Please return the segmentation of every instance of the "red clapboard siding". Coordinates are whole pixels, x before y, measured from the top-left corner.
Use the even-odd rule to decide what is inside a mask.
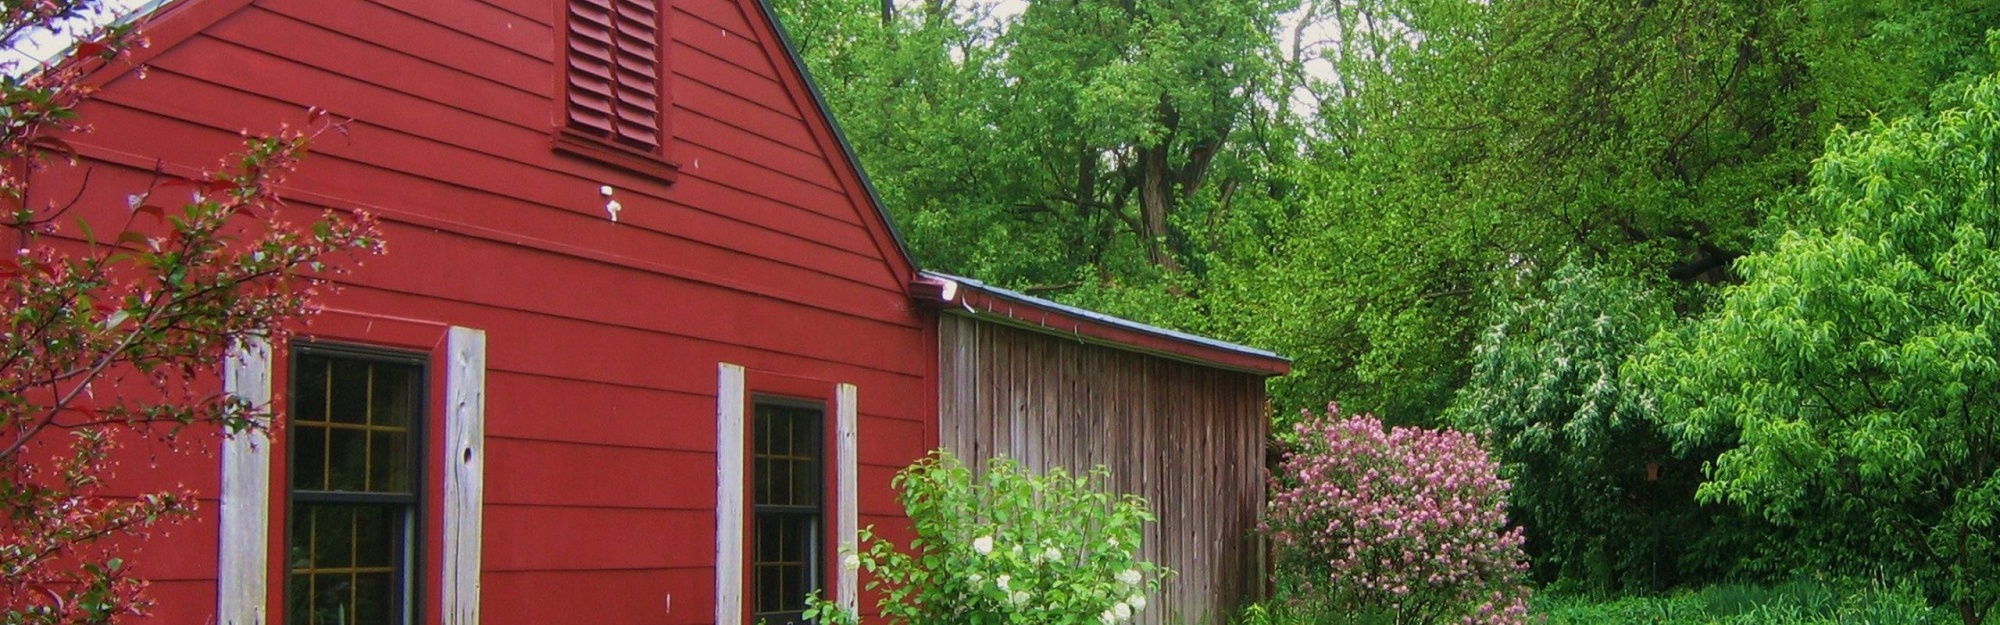
[[[713,622],[714,582],[712,569],[650,569],[572,572],[493,572],[482,577],[483,592],[504,597],[548,597],[551,588],[564,588],[561,601],[545,600],[510,602],[504,614],[489,610],[481,616],[482,622],[491,625],[539,625],[553,623],[633,623],[687,625]]]
[[[331,89],[323,81],[333,79],[345,83],[365,84],[412,99],[419,99],[529,129],[546,130],[551,119],[549,87],[534,87],[550,80],[559,67],[542,60],[494,54],[486,63],[494,67],[489,72],[503,72],[515,78],[512,82],[495,81],[459,68],[423,64],[405,69],[346,67],[339,59],[360,57],[392,62],[407,57],[337,31],[329,31],[276,14],[264,14],[260,20],[241,19],[240,26],[211,30],[203,39],[230,43],[241,50],[213,49],[191,42],[183,44],[190,53],[164,57],[157,66],[173,69],[253,93],[264,93],[270,83],[277,81],[294,93],[303,91],[339,97],[346,91]],[[297,66],[274,65],[268,76],[251,76],[236,64],[245,56],[262,56],[290,61]],[[313,44],[296,48],[276,47],[275,43],[294,40]],[[432,132],[451,133],[463,130],[446,126],[432,128]]]
[[[410,228],[394,228],[388,235],[400,235],[403,247],[374,262],[386,276],[368,283],[403,292],[434,293],[447,299],[501,305],[599,324],[644,327],[671,320],[678,334],[751,346],[786,346],[783,351],[838,361],[843,353],[872,353],[869,342],[887,344],[893,349],[917,348],[923,343],[907,326],[880,319],[826,315],[831,327],[775,327],[767,321],[810,318],[816,315],[791,302],[752,298],[732,299],[723,288],[678,280],[659,280],[643,292],[627,292],[622,285],[649,278],[646,273],[630,269],[606,267],[592,272],[599,263],[545,254],[491,259],[494,273],[462,274],[453,270],[452,261],[498,245]],[[767,269],[802,285],[798,290],[779,291],[810,301],[823,298],[831,312],[897,306],[894,294],[775,264]],[[853,334],[850,338],[823,335],[833,329]],[[552,267],[573,269],[575,276],[545,270]],[[805,290],[817,285],[832,292],[814,293]],[[663,314],[673,314],[675,318],[663,321]]]
[[[547,222],[549,211],[470,191],[469,187],[415,184],[408,195],[399,201],[393,189],[368,182],[409,176],[370,169],[350,174],[349,163],[321,154],[314,167],[299,174],[299,180],[330,180],[329,187],[352,187],[349,197],[360,196],[364,203],[377,200],[389,206],[485,206],[476,219],[468,217],[468,221],[519,223],[522,230],[532,230],[535,224]],[[612,237],[590,241],[598,249],[649,258],[672,259],[679,265],[698,269],[693,275],[721,276],[739,274],[767,261],[735,252],[721,246],[732,237],[737,241],[770,239],[763,233],[699,215],[695,218],[721,230],[710,233],[690,232],[689,236],[716,241],[709,245],[687,246],[679,240],[666,240],[673,245],[663,247],[661,239],[578,212],[572,216],[589,231]],[[771,267],[779,276],[793,276],[784,282],[800,289],[794,300],[834,307],[839,303],[824,299],[827,295],[846,293],[842,288],[816,289],[814,283],[829,277],[864,283],[887,273],[885,269],[859,255],[811,251],[822,247],[803,239],[777,239],[768,248],[774,257],[793,259],[792,265]],[[162,151],[173,150],[172,138],[208,136],[212,154],[233,148],[232,134],[215,129],[203,136],[186,133],[127,138],[140,140],[141,146],[125,146],[128,150],[144,152],[151,141],[158,143]],[[100,121],[132,112],[118,109],[102,109],[94,117]],[[900,306],[904,300],[890,291],[879,291],[877,302],[894,302]],[[377,210],[393,221],[402,211]],[[586,189],[577,189],[576,196],[586,195]],[[647,206],[635,201],[634,206],[642,210]],[[843,272],[847,275],[833,275],[827,271]]]
[[[535,59],[547,58],[553,49],[554,40],[545,22],[547,11],[540,6],[535,7],[541,15],[525,14],[489,3],[472,0],[374,0],[384,7],[466,35],[478,40],[509,48],[524,56]],[[307,5],[338,4],[295,0],[296,4]],[[478,62],[477,59],[452,58],[450,62]]]
[[[483,569],[490,572],[513,571],[579,571],[657,568],[712,567],[715,541],[713,509],[696,511],[592,508],[487,504],[484,517],[485,548],[483,552]]]
[[[490,371],[488,403],[493,411],[503,410],[507,418],[491,420],[486,431],[489,436],[555,442],[618,444],[649,449],[714,452],[715,443],[714,397],[696,392],[679,392],[505,371]]]
[[[364,2],[307,2],[294,0],[263,10],[254,7],[211,30],[218,36],[246,36],[238,28],[262,29],[262,36],[304,37],[298,44],[259,46],[268,50],[307,53],[318,51],[356,55],[333,63],[329,67],[379,71],[415,72],[406,83],[411,90],[426,87],[419,81],[448,80],[452,82],[427,85],[432,90],[488,83],[547,98],[549,73],[554,64],[540,51],[526,54]],[[545,34],[543,49],[552,49],[553,34]],[[522,26],[526,29],[547,32],[540,26]],[[476,94],[459,92],[461,98]]]
[[[922,402],[925,381],[918,377],[801,359],[793,356],[752,352],[728,353],[727,347],[666,337],[656,337],[625,332],[605,332],[606,341],[582,343],[574,350],[561,350],[555,342],[541,340],[540,336],[567,330],[536,322],[536,317],[512,315],[439,300],[429,306],[473,326],[487,328],[492,344],[506,338],[507,343],[489,355],[489,369],[496,377],[515,376],[580,384],[584,387],[615,386],[646,392],[703,398],[695,410],[621,421],[622,427],[633,429],[676,428],[675,419],[703,420],[683,433],[657,434],[672,442],[662,446],[678,449],[713,450],[713,388],[702,383],[705,376],[712,385],[712,371],[703,371],[702,361],[729,358],[761,370],[790,371],[820,379],[845,379],[867,390],[865,420],[878,416],[910,422],[928,418],[930,407]],[[508,431],[515,419],[545,420],[561,411],[539,412],[531,409],[547,403],[520,405],[498,403],[503,392],[496,389],[489,407],[496,431]],[[409,296],[386,297],[377,291],[359,292],[350,290],[334,301],[338,308],[380,307],[389,302],[414,300]],[[586,415],[562,420],[577,423],[581,433],[614,426],[593,424],[596,416]],[[883,440],[869,445],[905,446],[912,458],[923,449],[920,442]],[[563,361],[572,358],[587,362],[589,356],[617,365],[588,367]],[[537,384],[521,392],[535,392],[549,387]],[[865,435],[877,440],[871,424]],[[675,358],[650,358],[662,354],[675,354]],[[536,423],[533,428],[552,427],[546,423]],[[640,431],[632,436],[656,436]],[[570,385],[554,388],[575,389],[582,387]],[[623,365],[636,359],[641,365]]]
[[[796,106],[792,104],[791,93],[785,84],[752,70],[741,67],[711,54],[707,51],[676,42],[676,47],[672,50],[674,70],[682,80],[689,80],[712,86],[737,95],[746,101],[776,111],[796,110]]]
[[[175,581],[155,581],[146,587],[145,594],[156,602],[145,622],[170,624],[187,623],[213,623],[216,607],[216,584],[212,577],[205,580]],[[213,555],[207,558],[212,561]]]
[[[764,164],[765,154],[755,151],[756,146],[740,146],[719,138],[705,138],[701,140],[689,139],[676,150],[686,162],[682,168],[685,175],[721,181],[761,180],[762,184],[752,190],[770,199],[844,220],[854,214],[844,209],[846,196],[843,190],[822,186],[783,174]],[[856,217],[851,223],[860,223]]]
[[[726,29],[736,36],[756,39],[755,31],[749,23],[750,16],[756,13],[756,9],[744,6],[732,0],[675,0],[672,4],[679,11],[720,28]],[[772,78],[778,78],[773,73]]]
[[[820,154],[820,147],[806,128],[797,123],[797,118],[760,106],[751,105],[734,94],[695,81],[681,81],[675,85],[675,103],[683,111],[732,126],[809,153]]]
[[[485,4],[544,25],[556,24],[553,20],[556,11],[544,0],[481,0]],[[417,2],[422,0],[406,0]]]
[[[710,511],[715,508],[715,489],[691,487],[689,476],[713,473],[715,464],[713,453],[655,450],[597,444],[583,444],[488,437],[488,456],[499,459],[489,464],[486,475],[486,502],[495,505],[567,506],[585,508],[644,509]],[[533,462],[504,460],[510,459],[533,459]],[[564,416],[560,412],[543,418]]]
[[[869,395],[860,397],[863,410],[857,427],[879,443],[869,445],[858,450],[858,459],[861,464],[889,467],[901,467],[922,456],[928,450],[923,441],[923,420],[886,417],[878,417],[874,410],[880,405],[889,404],[897,398]]]
[[[324,304],[338,316],[301,333],[325,341],[412,345],[409,328],[471,327],[486,332],[486,385],[482,621],[502,625],[576,621],[617,625],[711,622],[714,606],[717,363],[735,363],[765,374],[859,386],[861,519],[893,533],[905,525],[888,483],[896,470],[925,453],[936,401],[934,321],[907,294],[911,269],[753,0],[661,0],[652,20],[648,0],[594,0],[611,11],[607,27],[609,89],[646,91],[656,81],[664,97],[606,109],[612,132],[639,146],[649,136],[679,167],[677,180],[607,166],[550,148],[569,107],[567,0],[258,0],[223,9],[225,0],[186,0],[155,17],[163,37],[148,80],[116,78],[81,112],[99,133],[78,139],[93,174],[88,218],[116,221],[125,192],[148,184],[156,161],[171,175],[192,175],[241,147],[240,135],[302,122],[310,105],[350,120],[343,135],[326,135],[287,185],[285,219],[304,220],[323,210],[368,210],[381,216],[389,253],[337,279]],[[158,623],[214,621],[218,456],[131,448],[118,487],[134,491],[186,484],[204,503],[202,514],[133,559],[157,580]],[[424,621],[437,624],[438,551],[426,551]],[[609,184],[623,209],[610,221],[599,188]],[[433,508],[425,548],[443,534]],[[368,319],[404,329],[392,341]]]
[[[680,125],[689,136],[705,137],[700,143],[705,146],[719,147],[755,160],[759,164],[785,176],[831,190],[840,190],[840,183],[823,155],[814,150],[807,150],[772,139],[761,134],[699,115],[689,115],[682,118]]]
[[[734,21],[738,26],[735,30],[699,15],[683,12],[671,25],[673,38],[683,45],[700,50],[711,56],[725,60],[742,69],[774,77],[773,60],[761,44],[742,22]]]

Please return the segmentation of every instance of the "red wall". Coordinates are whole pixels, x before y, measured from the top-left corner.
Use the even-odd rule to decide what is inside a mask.
[[[780,375],[859,385],[862,525],[892,521],[900,510],[889,495],[888,476],[929,447],[935,402],[933,321],[914,308],[905,290],[911,275],[790,65],[752,0],[668,0],[668,154],[682,165],[673,184],[557,154],[549,143],[561,115],[561,3],[550,0],[186,0],[160,15],[148,74],[115,78],[83,113],[97,131],[75,141],[94,173],[90,196],[109,206],[144,184],[157,157],[175,171],[206,167],[239,145],[239,131],[263,132],[303,120],[309,104],[354,120],[346,137],[328,134],[293,180],[288,196],[299,209],[368,210],[382,217],[389,250],[350,276],[309,335],[430,351],[452,324],[485,330],[489,352],[483,607],[485,623],[695,623],[712,621],[717,362]],[[207,623],[214,608],[216,458],[211,453],[161,461],[141,483],[185,483],[205,497],[200,517],[173,530],[170,547],[148,547],[135,557],[154,578],[161,622]],[[619,189],[620,223],[607,221],[598,189],[606,183]],[[437,567],[425,571],[427,621],[436,622]]]

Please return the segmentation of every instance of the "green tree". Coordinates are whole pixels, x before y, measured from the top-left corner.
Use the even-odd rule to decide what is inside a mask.
[[[1456,427],[1485,435],[1513,488],[1508,494],[1513,521],[1525,528],[1537,578],[1593,592],[1644,590],[1791,574],[1801,566],[1794,546],[1807,540],[1823,545],[1844,544],[1842,532],[1817,532],[1801,537],[1726,505],[1702,505],[1695,497],[1703,465],[1722,451],[1721,445],[1697,445],[1677,451],[1660,427],[1655,405],[1642,401],[1642,392],[1620,369],[1647,339],[1676,320],[1671,303],[1661,285],[1570,262],[1550,272],[1523,265],[1498,289],[1508,295],[1473,351],[1471,376],[1456,395],[1447,419]]]
[[[1673,318],[1664,298],[1635,279],[1612,277],[1571,262],[1544,279],[1524,266],[1518,276],[1533,281],[1498,312],[1496,321],[1474,349],[1472,375],[1455,400],[1449,416],[1455,427],[1486,435],[1514,486],[1509,495],[1515,522],[1525,526],[1541,579],[1568,578],[1602,590],[1653,586],[1665,530],[1692,511],[1692,491],[1699,473],[1671,470],[1668,440],[1656,430],[1651,413],[1618,373],[1629,352]]]
[[[1308,3],[1303,15],[1318,26],[1301,30],[1288,54],[1294,73],[1312,65],[1337,70],[1296,79],[1317,103],[1303,162],[1283,177],[1302,189],[1290,219],[1267,244],[1280,251],[1259,267],[1238,272],[1248,284],[1218,289],[1247,295],[1247,305],[1205,307],[1219,315],[1267,315],[1272,322],[1218,322],[1213,327],[1249,327],[1257,342],[1296,357],[1298,374],[1273,386],[1286,407],[1309,405],[1313,397],[1338,395],[1395,423],[1434,420],[1470,373],[1470,352],[1494,307],[1505,304],[1493,287],[1520,262],[1551,268],[1574,256],[1603,271],[1653,282],[1679,308],[1697,311],[1735,258],[1751,249],[1768,200],[1800,189],[1827,132],[1839,123],[1865,121],[1871,113],[1920,111],[1932,87],[1962,72],[1990,67],[1979,51],[1985,29],[2000,25],[2000,5],[1979,1],[1899,2],[1884,0],[1688,0],[1552,1],[1322,0]]]
[[[1680,331],[1662,334],[1631,367],[1660,393],[1659,410],[1682,445],[1734,439],[1738,444],[1717,459],[1699,493],[1709,500],[1729,500],[1783,521],[1813,520],[1806,512],[1821,506],[1863,523],[1913,567],[1935,598],[1949,602],[1967,625],[1985,622],[2000,592],[2000,361],[2000,188],[2000,75],[1985,75],[1943,89],[1941,111],[1834,134],[1796,211],[1797,219],[1767,251],[1738,261],[1745,283],[1728,289],[1718,312]]]
[[[828,91],[829,99],[917,256],[928,266],[1043,292],[1096,301],[1148,319],[1160,298],[1128,298],[1101,288],[1150,287],[1169,281],[1182,296],[1204,284],[1200,274],[1240,238],[1231,223],[1241,205],[1269,195],[1264,181],[1270,102],[1276,77],[1271,48],[1282,3],[1274,0],[1091,2],[1039,2],[1007,21],[990,16],[990,3],[925,3],[903,6],[881,21],[881,4],[870,0],[787,0],[776,5],[800,35],[802,54]]]

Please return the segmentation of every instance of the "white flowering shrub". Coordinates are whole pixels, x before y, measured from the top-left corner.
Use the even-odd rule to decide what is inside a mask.
[[[1110,493],[1103,467],[1075,477],[1057,468],[1037,477],[1010,459],[994,458],[979,476],[942,450],[903,471],[894,479],[915,535],[905,548],[864,530],[862,548],[843,563],[861,567],[872,579],[865,585],[875,596],[880,614],[891,623],[910,625],[1117,625],[1145,609],[1167,571],[1137,557],[1143,524],[1154,520],[1143,497]],[[853,623],[856,616],[815,598],[809,618],[820,623]]]

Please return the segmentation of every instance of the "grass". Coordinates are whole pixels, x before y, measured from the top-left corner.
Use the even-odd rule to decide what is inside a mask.
[[[1657,596],[1595,597],[1554,593],[1534,596],[1528,621],[1532,625],[1957,625],[1958,619],[1927,604],[1920,595],[1907,588],[1874,586],[1850,589],[1816,582],[1798,582],[1769,586],[1727,584]],[[1389,620],[1360,618],[1329,607],[1303,608],[1275,601],[1246,608],[1231,622],[1237,625],[1365,625]]]
[[[1908,589],[1875,587],[1847,590],[1813,582],[1797,582],[1771,586],[1721,585],[1664,596],[1597,598],[1554,595],[1536,598],[1529,621],[1548,625],[1621,624],[1680,625],[1948,625],[1958,622]]]

